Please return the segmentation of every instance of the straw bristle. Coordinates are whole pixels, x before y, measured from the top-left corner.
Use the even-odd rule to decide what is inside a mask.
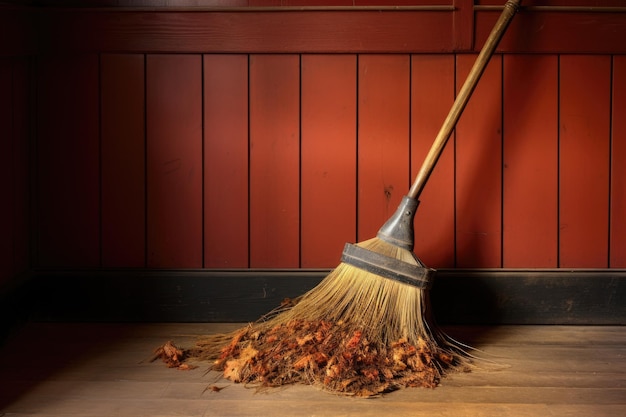
[[[298,382],[310,383],[331,391],[362,396],[370,396],[404,386],[435,387],[445,372],[466,362],[463,350],[436,327],[431,318],[428,302],[428,291],[379,276],[343,262],[317,286],[299,298],[295,305],[277,309],[261,320],[230,335],[212,336],[200,340],[191,354],[204,359],[216,359],[215,368],[224,372],[224,376],[236,382],[254,383],[264,386],[275,386]],[[362,247],[393,258],[415,264],[419,263],[412,252],[376,238],[357,244]]]

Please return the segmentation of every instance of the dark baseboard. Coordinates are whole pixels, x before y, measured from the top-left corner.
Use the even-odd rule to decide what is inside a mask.
[[[29,275],[24,273],[16,276],[0,287],[0,345],[24,323],[29,319],[30,315],[29,306],[32,295],[29,291],[30,285]]]
[[[245,322],[254,321],[278,305],[286,298],[294,298],[317,285],[329,270],[125,270],[43,270],[33,272],[26,289],[21,291],[21,310],[28,309],[30,320],[63,321],[184,322]],[[626,270],[511,270],[493,269],[489,270],[439,270],[430,295],[437,320],[443,324],[555,324],[626,325]]]
[[[535,324],[622,325],[626,324],[626,270],[567,270],[555,269],[551,270],[454,270],[442,271],[433,289],[432,298],[437,317],[442,323],[459,324]]]

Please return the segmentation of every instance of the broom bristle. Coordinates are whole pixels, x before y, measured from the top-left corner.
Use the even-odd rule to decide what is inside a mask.
[[[199,358],[215,360],[214,368],[223,372],[225,377],[237,382],[274,386],[298,382],[310,383],[331,391],[361,396],[370,396],[404,386],[435,387],[445,372],[465,365],[467,357],[462,348],[438,329],[431,317],[428,301],[428,291],[374,274],[342,262],[317,286],[300,297],[295,305],[277,309],[257,322],[228,335],[215,335],[202,338],[188,354]],[[419,264],[412,252],[390,244],[377,237],[357,244],[364,248],[408,263]]]

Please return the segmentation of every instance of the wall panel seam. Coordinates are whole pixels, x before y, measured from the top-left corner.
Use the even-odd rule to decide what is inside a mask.
[[[556,128],[557,144],[557,191],[557,222],[556,226],[557,230],[557,243],[556,262],[557,268],[561,266],[561,209],[561,127],[561,57],[560,53],[557,57],[557,124]]]
[[[613,53],[610,57],[609,89],[609,110],[608,115],[609,133],[608,162],[608,206],[607,227],[608,231],[607,236],[607,259],[606,264],[610,269],[611,265],[612,215],[612,176],[613,160],[612,156],[613,148],[613,109],[615,96],[614,95],[614,57]]]
[[[98,84],[97,88],[98,94],[98,128],[98,172],[98,263],[100,267],[103,267],[103,186],[103,142],[102,127],[103,129],[102,118],[103,114],[102,109],[102,53],[98,53],[97,56],[98,64],[97,62],[98,71],[97,80]]]
[[[302,235],[303,231],[302,224],[303,224],[302,217],[303,212],[302,205],[302,187],[303,183],[302,162],[302,148],[303,144],[302,137],[302,107],[303,102],[302,97],[303,70],[302,65],[302,54],[298,54],[298,71],[299,75],[298,86],[298,102],[299,106],[298,113],[298,174],[298,182],[298,264],[301,269],[302,267],[302,246],[303,242]]]
[[[149,225],[148,212],[149,208],[148,193],[148,107],[148,58],[148,54],[143,54],[143,123],[144,127],[143,136],[144,150],[143,154],[144,162],[144,229],[144,267],[148,267],[149,257],[149,246],[148,231]]]
[[[506,65],[504,57],[502,56],[500,70],[501,74],[500,79],[501,86],[500,97],[500,106],[502,110],[500,113],[500,160],[501,158],[500,167],[500,263],[500,268],[504,266],[505,241],[504,237],[505,231],[505,164],[506,163],[505,158],[505,115],[506,109],[504,108],[505,104],[505,91],[506,87],[505,78],[505,69]]]
[[[246,54],[247,60],[247,104],[246,102],[247,110],[247,185],[247,260],[248,268],[251,268],[252,264],[251,259],[251,197],[251,131],[251,72],[252,54]]]
[[[205,197],[206,193],[205,186],[205,166],[206,162],[205,147],[205,71],[204,54],[200,54],[200,85],[201,93],[200,97],[201,103],[200,116],[201,114],[200,127],[201,131],[200,138],[201,143],[200,147],[201,157],[201,185],[200,189],[201,197],[201,216],[200,220],[201,226],[201,240],[200,244],[201,258],[201,264],[204,268],[206,265],[206,253],[205,251],[207,235],[206,237],[205,218],[206,210]]]
[[[360,93],[360,73],[359,66],[360,68],[361,54],[356,52],[355,57],[355,68],[354,66],[355,74],[355,137],[354,160],[355,164],[354,167],[355,191],[353,204],[355,214],[354,217],[354,234],[353,238],[355,242],[359,241],[361,237],[359,234],[358,224],[359,226],[360,213],[358,201],[359,201],[359,196],[360,182],[358,173],[360,168],[359,158],[360,142]]]

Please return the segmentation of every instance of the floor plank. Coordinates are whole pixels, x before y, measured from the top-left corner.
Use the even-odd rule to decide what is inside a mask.
[[[181,324],[29,323],[10,338],[0,349],[0,416],[34,417],[167,416],[366,416],[449,416],[460,417],[493,416],[576,416],[613,417],[626,415],[626,327],[576,326],[537,326],[457,327],[447,329],[450,334],[479,348],[481,357],[494,362],[471,372],[449,375],[437,389],[406,389],[368,400],[337,396],[303,385],[260,391],[221,379],[217,373],[207,371],[207,362],[192,371],[170,370],[160,363],[149,361],[153,349],[170,339],[182,346],[190,346],[198,336],[237,329],[242,324]],[[213,384],[225,388],[217,393],[206,388]]]

